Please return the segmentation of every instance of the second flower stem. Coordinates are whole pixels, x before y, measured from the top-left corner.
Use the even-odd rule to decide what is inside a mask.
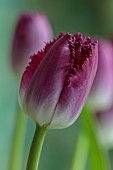
[[[79,132],[78,134],[77,143],[75,148],[75,152],[73,156],[73,158],[71,170],[85,170],[87,159],[88,158],[89,142],[86,134],[82,132]]]
[[[47,130],[47,127],[40,127],[37,125],[36,124],[36,128],[34,136],[31,147],[28,160],[27,166],[26,170],[38,170],[40,156],[44,140]]]
[[[22,169],[23,158],[24,148],[25,143],[25,139],[27,124],[27,119],[23,113],[22,112],[19,106],[18,107],[17,119],[16,121],[15,132],[13,142],[11,157],[10,168],[8,169],[13,170],[18,170]]]
[[[83,123],[84,121],[84,126],[86,130],[87,135],[89,136],[90,144],[90,162],[91,162],[90,166],[91,170],[108,170],[110,169],[110,165],[109,164],[107,152],[105,150],[100,144],[98,140],[97,134],[96,133],[97,131],[95,122],[93,117],[91,116],[93,116],[90,112],[90,110],[88,106],[86,105],[83,110],[82,117]]]

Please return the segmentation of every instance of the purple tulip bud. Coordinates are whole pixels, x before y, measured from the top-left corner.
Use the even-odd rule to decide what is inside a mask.
[[[29,13],[25,13],[21,15],[17,23],[16,29],[15,31],[13,43],[12,50],[12,55],[11,53],[12,61],[11,59],[13,69],[17,75],[21,75],[23,73],[24,69],[28,62],[30,56],[34,54],[45,46],[45,42],[46,42],[50,41],[53,37],[53,34],[52,29],[46,16],[40,13],[33,14]]]
[[[105,145],[108,145],[109,147],[113,147],[113,103],[112,106],[108,109],[102,112],[98,112],[96,115],[98,125],[99,131],[98,129],[100,140],[101,138],[101,142]]]
[[[20,104],[24,112],[31,116],[33,120],[41,126],[45,125],[53,129],[65,128],[73,124],[78,117],[84,105],[87,98],[96,73],[98,57],[98,47],[97,42],[92,41],[89,37],[84,39],[80,33],[74,35],[61,33],[59,37],[53,40],[53,42],[47,43],[44,49],[36,55],[32,56],[31,61],[25,71],[22,78],[20,88],[19,94],[19,98]]]
[[[94,107],[98,110],[102,110],[106,109],[110,106],[113,99],[113,66],[113,49],[112,44],[108,41],[101,39],[99,40],[98,55],[98,66],[96,75],[94,81],[91,91],[90,96],[90,100]]]

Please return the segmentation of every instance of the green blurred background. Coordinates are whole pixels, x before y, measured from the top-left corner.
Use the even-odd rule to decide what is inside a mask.
[[[12,37],[13,32],[16,20],[21,11],[27,10],[34,11],[41,11],[47,14],[53,27],[54,33],[56,37],[61,31],[73,33],[80,32],[84,34],[99,35],[110,39],[113,32],[113,0],[65,0],[56,0],[58,1],[50,0],[4,0],[0,0],[0,170],[9,170],[9,164],[11,148],[11,144],[13,135],[13,131],[15,126],[16,115],[17,103],[17,96],[19,84],[16,78],[12,72],[10,65],[10,52]],[[40,166],[40,170],[46,170],[44,169],[53,170],[69,170],[73,152],[75,141],[76,143],[77,131],[80,125],[80,119],[78,119],[76,123],[71,127],[67,129],[61,130],[50,130],[47,134],[42,153],[41,157]],[[25,149],[25,153],[23,163],[23,170],[25,169],[26,160],[30,145],[34,132],[35,127],[33,122],[29,118],[29,123],[26,138]]]

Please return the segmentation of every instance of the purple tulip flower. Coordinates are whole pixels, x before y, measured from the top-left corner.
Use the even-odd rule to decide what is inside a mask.
[[[40,50],[45,46],[45,42],[46,42],[50,41],[53,37],[53,34],[52,29],[49,22],[47,18],[44,14],[38,13],[32,14],[34,13],[23,13],[19,18],[17,23],[15,31],[14,36],[12,47],[11,58],[12,67],[15,73],[20,76],[23,73],[24,69],[28,62],[30,56],[34,54],[39,50]]]
[[[19,100],[22,110],[27,114],[31,116],[33,120],[41,126],[47,126],[51,129],[56,129],[65,128],[73,124],[78,117],[85,103],[87,98],[96,73],[98,58],[98,43],[93,41],[89,37],[85,38],[79,33],[75,35],[61,33],[59,37],[55,39],[51,42],[46,44],[45,48],[43,50],[32,56],[31,61],[25,71],[22,77],[19,94]]]
[[[91,105],[98,111],[99,110],[101,111],[106,109],[109,108],[112,102],[113,98],[113,64],[113,48],[111,42],[107,41],[103,39],[100,39],[98,45],[99,43],[98,50],[98,66],[96,75],[94,81],[91,91],[90,96]]]

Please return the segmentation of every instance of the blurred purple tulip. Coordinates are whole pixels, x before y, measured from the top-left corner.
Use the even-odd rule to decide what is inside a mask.
[[[111,104],[113,99],[113,48],[111,42],[107,41],[103,39],[101,39],[99,40],[98,53],[98,66],[96,75],[94,81],[91,91],[90,96],[91,105],[97,110],[101,110],[101,111],[110,107]]]
[[[73,124],[78,117],[85,103],[87,98],[96,73],[98,58],[98,43],[93,41],[89,37],[84,39],[80,33],[74,35],[61,33],[59,37],[55,39],[51,42],[46,44],[44,50],[33,56],[32,55],[31,61],[25,71],[22,78],[20,88],[19,94],[19,98],[20,104],[24,112],[31,116],[33,120],[41,126],[48,126],[48,128],[54,129],[65,128]]]
[[[96,115],[98,126],[99,128],[98,133],[99,131],[99,136],[101,140],[101,142],[105,145],[110,146],[108,147],[113,147],[113,103],[112,106],[108,109],[102,112],[98,112]]]
[[[14,36],[12,47],[11,60],[13,69],[16,74],[20,76],[23,73],[24,69],[28,62],[30,56],[36,53],[36,52],[44,47],[46,42],[50,41],[53,37],[53,34],[52,29],[49,22],[47,18],[44,14],[38,13],[32,14],[34,13],[25,13],[21,14],[18,20],[15,31]]]

